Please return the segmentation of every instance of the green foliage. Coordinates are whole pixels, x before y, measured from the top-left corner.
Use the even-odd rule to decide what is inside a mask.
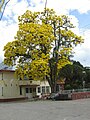
[[[70,84],[66,84],[65,87],[66,90],[71,90],[75,88],[72,88]]]
[[[59,80],[61,76],[62,77],[66,78],[65,85],[65,89],[78,89],[83,87],[83,79],[85,82],[85,88],[89,82],[88,80],[89,80],[89,76],[90,74],[87,73],[90,71],[86,70],[85,69],[79,62],[73,61],[73,63],[71,65],[69,64],[62,68],[59,72]],[[85,71],[85,74],[83,74],[83,71]],[[88,75],[88,78],[87,77]]]
[[[21,16],[18,17],[19,22],[18,27],[19,25],[19,28],[13,42],[8,42],[4,48],[5,53],[4,56],[5,56],[4,63],[8,65],[17,65],[17,67],[16,71],[19,76],[23,78],[25,74],[28,78],[29,78],[31,75],[33,79],[41,80],[45,79],[45,76],[47,78],[51,86],[52,86],[52,83],[56,84],[58,73],[61,68],[67,64],[70,64],[70,62],[69,58],[72,53],[72,50],[74,46],[83,42],[83,41],[82,37],[77,35],[73,33],[71,29],[74,27],[71,23],[68,17],[68,16],[63,15],[58,17],[53,9],[47,9],[42,12],[32,12],[28,10]]]
[[[83,77],[85,82],[85,86],[86,88],[90,88],[90,68],[89,67],[85,67],[87,68],[84,68],[85,74],[83,74]]]

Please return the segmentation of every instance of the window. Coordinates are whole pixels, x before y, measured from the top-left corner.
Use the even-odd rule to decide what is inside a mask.
[[[30,88],[30,93],[32,93],[32,88]]]
[[[50,93],[49,86],[46,86],[46,93]]]
[[[27,87],[26,89],[26,93],[28,93],[29,92]]]
[[[32,77],[30,75],[29,77],[25,75],[24,78],[24,80],[32,80]]]
[[[27,76],[24,76],[24,80],[28,80]]]
[[[36,92],[36,88],[26,88],[26,93],[33,93],[34,92],[35,93]]]
[[[38,93],[42,92],[41,91],[40,87],[38,87]]]
[[[42,86],[42,93],[45,93],[45,86]]]
[[[22,95],[22,87],[20,87],[20,95]]]
[[[36,92],[36,88],[33,88],[33,92]]]
[[[3,86],[2,88],[2,97],[3,95]]]

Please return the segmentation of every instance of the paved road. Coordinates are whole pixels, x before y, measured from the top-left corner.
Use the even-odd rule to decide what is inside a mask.
[[[34,102],[36,101],[30,102],[20,102],[4,103],[0,103],[0,120],[90,120],[90,99],[81,99],[83,100],[66,101],[38,101]]]

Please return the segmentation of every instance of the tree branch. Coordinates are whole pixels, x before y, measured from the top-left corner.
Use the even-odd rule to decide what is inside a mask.
[[[8,0],[5,4],[1,15],[0,20],[0,22],[2,18],[6,7],[10,0]]]

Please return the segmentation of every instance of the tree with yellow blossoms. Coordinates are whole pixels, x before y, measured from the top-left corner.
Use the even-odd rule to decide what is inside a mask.
[[[16,72],[19,78],[23,79],[25,75],[28,78],[32,77],[32,79],[37,80],[43,80],[47,79],[51,87],[53,93],[54,92],[56,91],[56,83],[58,79],[58,73],[61,68],[67,64],[70,64],[70,55],[72,55],[72,51],[75,46],[83,42],[83,41],[82,37],[77,35],[72,32],[73,24],[71,24],[69,17],[64,15],[60,16],[56,15],[55,11],[52,9],[46,9],[42,12],[32,12],[28,10],[21,16],[18,17],[19,22],[18,26],[19,26],[17,33],[12,42],[8,42],[4,47],[5,54],[4,55],[4,63],[10,66],[11,65],[16,65]]]

